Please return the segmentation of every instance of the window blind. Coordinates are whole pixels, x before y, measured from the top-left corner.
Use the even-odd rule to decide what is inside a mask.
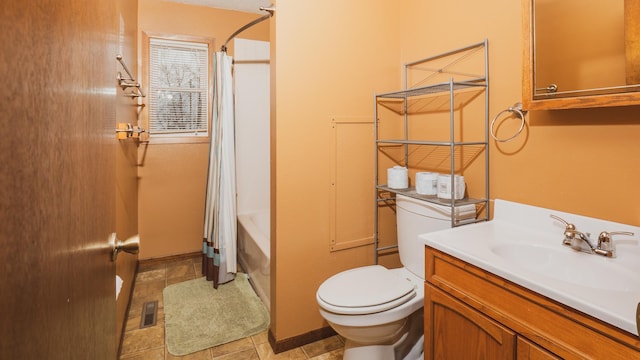
[[[208,136],[208,121],[209,55],[208,44],[202,43],[154,38],[150,38],[149,49],[149,135]]]

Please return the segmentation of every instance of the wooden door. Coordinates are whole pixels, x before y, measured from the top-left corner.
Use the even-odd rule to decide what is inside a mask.
[[[516,355],[516,334],[508,329],[441,291],[427,284],[425,290],[425,359],[475,359],[514,360]]]
[[[35,1],[3,0],[0,15],[0,142],[0,359],[116,359],[115,297],[115,268],[110,259],[109,235],[115,230],[115,144],[114,127],[116,47],[118,21],[113,1],[51,0]]]

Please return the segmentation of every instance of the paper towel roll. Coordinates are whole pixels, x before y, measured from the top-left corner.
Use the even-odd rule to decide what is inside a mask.
[[[437,185],[438,189],[437,194],[438,198],[443,199],[451,199],[452,190],[451,187],[451,175],[438,175]],[[466,187],[464,180],[464,176],[455,175],[454,182],[454,187],[453,191],[455,199],[462,199],[465,193]]]
[[[417,194],[426,195],[437,195],[437,181],[439,174],[434,172],[417,172],[416,175],[415,185]]]
[[[401,189],[408,188],[408,171],[406,167],[396,166],[392,168],[387,168],[387,187],[394,189]]]

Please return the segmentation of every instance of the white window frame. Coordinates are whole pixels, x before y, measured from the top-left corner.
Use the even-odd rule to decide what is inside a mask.
[[[150,34],[143,31],[143,56],[142,63],[147,97],[142,100],[146,103],[141,118],[144,127],[148,130],[147,141],[155,143],[177,142],[181,143],[186,142],[207,142],[209,137],[211,122],[213,95],[213,76],[212,61],[214,45],[213,39],[209,38],[190,36],[158,34]],[[151,62],[151,40],[172,47],[187,49],[193,45],[194,48],[207,49],[206,70],[207,68],[207,85],[199,90],[180,88],[177,87],[173,88],[156,87],[152,86],[151,75],[153,72]],[[206,130],[202,131],[176,130],[174,131],[167,130],[162,132],[154,131],[153,120],[151,117],[155,109],[157,96],[159,91],[179,92],[204,92],[203,97],[207,100],[205,113],[200,115],[206,115]]]

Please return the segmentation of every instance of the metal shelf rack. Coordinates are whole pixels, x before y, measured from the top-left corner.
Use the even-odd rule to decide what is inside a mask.
[[[489,108],[488,55],[488,40],[482,42],[413,62],[404,65],[403,90],[374,94],[374,128],[375,144],[374,167],[375,176],[374,233],[375,260],[377,264],[380,252],[395,249],[397,245],[382,246],[379,237],[380,209],[394,205],[396,193],[436,204],[451,207],[451,227],[489,220]],[[380,159],[381,149],[386,146],[401,148],[402,153],[397,160],[397,164],[408,167],[410,171],[428,171],[418,168],[412,169],[410,165],[410,157],[415,154],[416,149],[422,147],[432,147],[444,149],[449,160],[447,175],[452,175],[452,188],[457,165],[456,160],[474,162],[484,157],[484,191],[477,192],[480,196],[456,200],[451,193],[451,199],[443,200],[434,195],[422,195],[417,193],[414,186],[404,189],[393,189],[380,182]],[[433,97],[449,97],[445,100],[434,101],[440,109],[444,106],[449,114],[448,140],[418,139],[410,137],[409,120],[413,115],[409,101],[425,99],[427,104],[419,109],[425,114]],[[482,135],[475,139],[461,141],[461,135],[456,133],[456,119],[455,112],[465,107],[468,103],[458,104],[455,99],[469,90],[484,96],[484,114],[476,117],[483,125]],[[380,138],[380,105],[390,110],[401,118],[402,137]],[[470,204],[476,205],[476,212],[482,216],[459,219],[456,215],[456,207]],[[475,147],[475,155],[466,160],[456,156],[462,148]],[[422,76],[410,86],[409,72],[418,72]],[[461,63],[475,63],[479,64],[473,67],[477,71],[470,71]],[[459,169],[465,168],[465,163]]]

